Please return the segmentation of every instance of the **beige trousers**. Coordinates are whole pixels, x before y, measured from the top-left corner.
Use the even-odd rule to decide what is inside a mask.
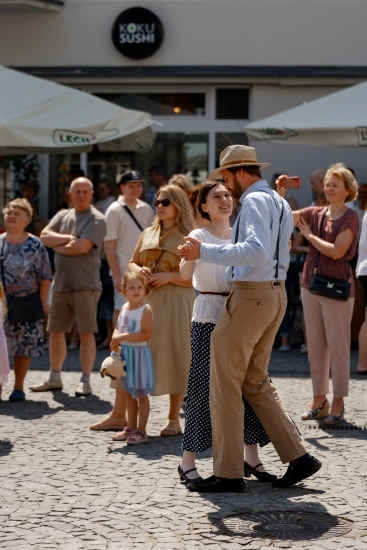
[[[295,426],[285,409],[268,375],[268,365],[275,336],[283,318],[286,307],[286,293],[284,283],[264,282],[259,283],[233,282],[232,291],[227,299],[211,338],[210,408],[212,423],[214,475],[226,478],[239,478],[244,476],[243,440],[244,418],[243,393],[262,423],[283,463],[297,458],[307,453]]]
[[[308,349],[308,354],[313,390],[313,395],[325,395],[329,393],[329,375],[331,370],[333,397],[339,398],[348,396],[350,370],[350,355],[351,325],[354,303],[354,298],[350,298],[344,302],[335,300],[310,293],[307,289],[301,288],[301,295],[305,321]]]

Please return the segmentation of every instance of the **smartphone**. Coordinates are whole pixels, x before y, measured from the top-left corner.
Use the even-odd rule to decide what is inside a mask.
[[[287,177],[282,181],[281,186],[286,189],[298,189],[300,186],[300,177]]]

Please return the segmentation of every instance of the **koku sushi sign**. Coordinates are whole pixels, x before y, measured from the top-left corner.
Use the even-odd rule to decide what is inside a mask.
[[[112,29],[112,41],[119,52],[125,56],[134,59],[143,59],[151,56],[156,53],[163,41],[163,25],[157,16],[149,10],[142,8],[131,8],[121,13],[114,22]]]

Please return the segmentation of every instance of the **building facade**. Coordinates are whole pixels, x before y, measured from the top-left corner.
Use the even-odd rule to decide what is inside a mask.
[[[0,0],[0,64],[86,91],[126,107],[149,111],[161,125],[154,126],[157,136],[153,147],[145,154],[96,149],[88,155],[41,156],[41,211],[44,215],[56,209],[69,172],[81,165],[95,182],[104,174],[115,180],[124,169],[134,167],[146,175],[150,166],[161,163],[169,176],[182,171],[197,181],[204,179],[217,164],[220,150],[233,143],[249,143],[243,128],[246,123],[273,114],[365,80],[367,73],[367,49],[365,29],[367,18],[367,0],[146,0],[138,3],[113,0]],[[301,189],[293,193],[301,206],[311,202],[309,175],[316,168],[340,161],[353,168],[360,183],[367,181],[366,151],[362,148],[353,149],[250,142],[257,150],[259,161],[270,162],[271,167],[263,174],[270,180],[274,172],[301,176]]]

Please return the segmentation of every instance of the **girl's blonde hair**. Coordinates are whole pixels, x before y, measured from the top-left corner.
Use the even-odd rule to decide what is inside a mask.
[[[141,274],[140,270],[134,269],[129,269],[129,270],[125,272],[124,276],[121,282],[121,287],[122,293],[126,294],[125,293],[126,289],[126,284],[128,280],[138,279],[142,282],[145,290],[145,295],[147,295],[149,291],[149,287],[146,278]]]
[[[182,234],[188,235],[194,227],[194,220],[190,203],[186,194],[178,185],[169,184],[159,188],[157,192],[157,196],[169,199],[171,203],[176,209],[176,215],[175,222]],[[160,219],[156,216],[152,223],[152,227],[156,229],[160,228]]]
[[[358,185],[352,172],[342,163],[337,163],[330,166],[327,171],[325,175],[324,182],[331,176],[335,176],[343,182],[346,190],[349,194],[344,201],[347,202],[353,201],[356,199],[358,192]]]
[[[27,216],[31,221],[33,214],[33,209],[30,203],[27,199],[23,198],[18,198],[11,200],[4,208],[2,212],[3,212],[4,216],[10,208],[16,208],[23,211],[27,214]]]
[[[3,318],[5,317],[7,310],[6,296],[5,294],[3,285],[1,281],[0,282],[0,300],[2,303],[2,308]]]

